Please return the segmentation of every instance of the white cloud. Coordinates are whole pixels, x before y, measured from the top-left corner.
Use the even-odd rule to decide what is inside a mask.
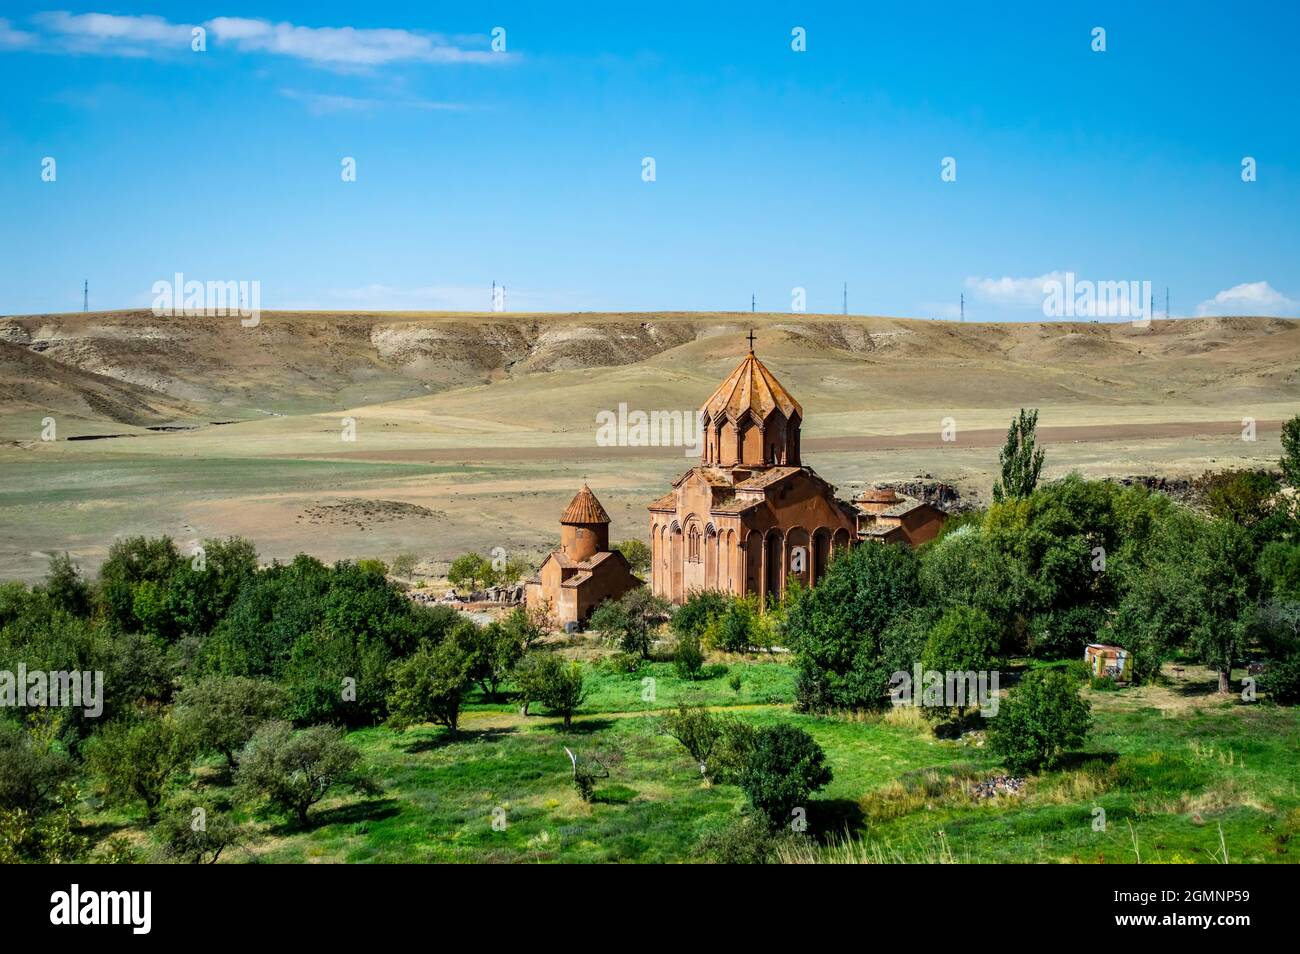
[[[965,283],[966,287],[976,299],[993,304],[1011,307],[1032,307],[1041,308],[1045,299],[1045,284],[1051,281],[1065,282],[1065,272],[1054,271],[1035,277],[1010,277],[992,278],[968,277]]]
[[[1270,286],[1266,281],[1239,284],[1219,292],[1212,298],[1199,304],[1196,311],[1198,316],[1300,316],[1300,302],[1289,298]]]
[[[33,46],[38,38],[35,34],[19,30],[13,27],[9,20],[0,18],[0,49],[21,49]]]
[[[208,32],[211,50],[224,45],[239,52],[278,55],[332,69],[355,70],[395,63],[480,64],[509,62],[513,54],[491,52],[484,36],[454,36],[398,29],[365,29],[349,27],[315,27],[243,17],[217,17],[199,24],[174,23],[154,15],[127,16],[98,13],[74,14],[63,10],[36,14],[30,19],[40,33],[26,33],[12,29],[7,21],[0,20],[0,48],[21,46],[48,52],[137,57],[189,53],[194,27],[201,26]]]
[[[368,112],[378,108],[406,108],[433,111],[463,111],[473,108],[464,104],[412,99],[385,100],[305,91],[291,88],[280,88],[279,93],[287,98],[303,103],[311,114],[316,115],[350,112]]]

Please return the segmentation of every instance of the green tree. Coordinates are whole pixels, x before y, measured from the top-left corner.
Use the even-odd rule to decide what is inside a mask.
[[[787,724],[779,724],[759,729],[755,736],[753,749],[740,776],[740,786],[746,793],[753,808],[767,819],[772,828],[779,828],[790,822],[794,809],[806,806],[809,796],[832,781],[832,772],[822,749],[806,731]]]
[[[218,753],[225,758],[230,769],[234,771],[236,753],[246,744],[260,725],[282,715],[287,703],[287,693],[282,686],[265,680],[236,676],[217,676],[206,677],[177,693],[173,713],[179,726],[197,751]]]
[[[236,782],[240,790],[249,798],[263,798],[292,816],[304,827],[308,824],[308,810],[337,785],[361,792],[371,792],[375,787],[355,770],[361,754],[343,739],[341,730],[327,726],[317,726],[295,732],[287,722],[271,721],[260,727],[239,755]]]
[[[1081,746],[1091,725],[1090,706],[1079,694],[1077,681],[1063,670],[1034,669],[1028,672],[1020,684],[1000,703],[998,714],[991,719],[988,732],[990,748],[1012,772],[1033,771],[1050,764],[1062,753]]]
[[[388,700],[389,724],[397,730],[403,730],[409,726],[429,722],[446,726],[453,736],[457,731],[460,712],[464,697],[471,683],[474,662],[460,641],[450,638],[438,644],[425,643],[408,659],[394,663],[391,670],[392,690]]]
[[[192,864],[215,864],[226,850],[252,841],[253,833],[251,826],[237,822],[228,812],[220,810],[213,802],[189,792],[167,800],[152,833],[164,857],[169,860]]]
[[[996,667],[1000,640],[998,626],[981,610],[969,607],[952,607],[946,611],[930,630],[922,657],[922,666],[925,671],[962,673],[988,671]],[[941,707],[928,707],[924,710],[927,715],[936,718],[946,714],[960,719],[968,706],[978,704],[976,699],[967,699],[967,704]]]
[[[471,678],[479,683],[487,699],[495,699],[499,688],[508,678],[511,672],[524,654],[523,635],[517,625],[508,626],[495,621],[482,626],[476,625],[473,621],[465,620],[453,630],[451,639],[457,640],[471,660]]]
[[[536,694],[536,700],[553,713],[562,716],[565,730],[571,728],[573,715],[587,695],[581,665],[575,661],[571,663],[552,653],[539,654],[532,664],[531,687]]]
[[[615,548],[622,554],[628,563],[631,570],[634,574],[640,575],[649,571],[651,564],[651,552],[649,546],[640,539],[630,539],[618,543]]]
[[[394,575],[400,578],[408,580],[413,576],[418,562],[418,558],[415,554],[404,552],[394,557],[391,563],[391,570]]]
[[[659,718],[660,730],[678,741],[697,763],[701,776],[706,776],[710,757],[722,736],[722,729],[718,719],[702,706],[689,706],[682,701],[676,712],[670,712]]]
[[[452,560],[448,573],[448,580],[455,586],[467,585],[472,592],[494,581],[495,573],[491,561],[477,553],[466,553]]]
[[[916,552],[906,547],[862,544],[834,560],[814,588],[801,590],[786,614],[785,637],[796,658],[796,705],[804,711],[873,707],[882,703],[891,671],[885,666],[881,636],[894,620],[919,601],[920,593]]]
[[[93,604],[93,593],[90,586],[81,575],[79,567],[72,560],[68,554],[64,553],[50,556],[49,568],[43,587],[53,605],[75,616],[84,617],[90,614]]]
[[[120,803],[144,802],[149,823],[156,821],[166,787],[176,773],[189,765],[190,749],[175,719],[147,710],[135,718],[119,720],[104,726],[86,745],[86,759],[91,772],[100,778],[110,799]]]
[[[1280,488],[1277,478],[1265,472],[1244,470],[1205,474],[1195,482],[1195,491],[1199,500],[1213,518],[1231,521],[1247,528],[1253,527],[1271,515],[1274,509],[1273,499]]]
[[[33,817],[39,817],[53,810],[57,804],[61,787],[73,775],[73,764],[65,754],[35,740],[30,732],[11,721],[0,719],[0,809],[19,810]]]
[[[600,605],[591,616],[591,626],[619,645],[623,652],[644,658],[649,655],[653,629],[670,611],[670,606],[665,600],[652,594],[648,587],[637,587],[616,600],[608,600]]]
[[[1283,424],[1281,435],[1282,454],[1280,460],[1280,464],[1284,479],[1292,488],[1300,488],[1300,415],[1296,415]]]
[[[1002,478],[993,485],[993,498],[995,502],[1027,497],[1032,493],[1037,485],[1044,461],[1044,451],[1035,448],[1038,413],[1037,409],[1027,412],[1022,407],[1018,417],[1011,422],[1004,446],[999,456]]]
[[[171,577],[182,561],[172,540],[166,536],[153,539],[137,536],[113,542],[99,572],[99,591],[106,615],[112,625],[123,631],[134,632],[146,631],[147,621],[140,618],[138,610],[148,610],[149,622],[156,625],[163,620],[159,607],[165,607],[165,593]]]

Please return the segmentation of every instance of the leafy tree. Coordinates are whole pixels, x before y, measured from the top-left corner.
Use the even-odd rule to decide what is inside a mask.
[[[295,817],[300,825],[307,826],[309,809],[337,785],[363,792],[371,792],[375,787],[355,770],[361,754],[343,739],[341,730],[327,726],[317,726],[295,732],[287,722],[273,721],[262,725],[240,753],[236,777],[237,786],[249,797],[262,798]]]
[[[228,812],[219,810],[211,801],[190,794],[186,794],[168,800],[152,833],[166,859],[193,864],[215,864],[225,850],[244,844],[253,838],[252,826],[238,823]]]
[[[547,632],[544,626],[544,616],[535,609],[529,610],[522,607],[517,607],[499,623],[514,643],[518,645],[521,651],[520,656],[530,651],[534,646]]]
[[[172,540],[166,536],[153,539],[137,536],[114,542],[99,572],[99,591],[106,615],[112,625],[126,632],[144,632],[149,624],[157,625],[164,621],[166,588],[181,559]],[[149,618],[141,619],[141,611]]]
[[[822,749],[808,733],[792,725],[779,724],[759,729],[755,736],[753,749],[740,776],[740,786],[746,793],[753,807],[767,819],[773,829],[787,824],[795,807],[805,807],[809,796],[832,780],[832,772]]]
[[[704,643],[721,651],[733,653],[746,653],[757,647],[769,645],[768,631],[764,617],[760,610],[757,596],[752,595],[742,598],[729,597],[720,612],[709,621],[704,632]],[[774,616],[776,612],[770,611],[769,615]]]
[[[674,660],[674,666],[677,672],[683,679],[696,680],[701,674],[705,657],[702,649],[700,637],[692,633],[688,633],[679,637]]]
[[[391,670],[392,690],[388,700],[389,724],[398,731],[413,725],[429,722],[446,726],[453,736],[457,730],[462,702],[471,683],[474,662],[459,640],[448,639],[438,644],[425,643],[408,659],[394,663]]]
[[[969,607],[952,607],[946,611],[930,630],[922,657],[923,669],[927,671],[965,673],[991,670],[996,666],[1000,639],[1000,634],[996,625],[982,610]],[[968,699],[966,705],[925,708],[926,715],[937,717],[945,714],[960,718],[967,706],[976,704],[976,700]]]
[[[80,834],[76,808],[77,792],[72,783],[64,783],[57,791],[50,806],[41,812],[34,812],[21,808],[0,808],[0,864],[32,863],[49,864],[60,864],[78,861],[85,852],[88,845],[88,839]]]
[[[374,558],[365,558],[356,561],[356,567],[364,572],[384,576],[389,572],[389,567],[384,561]]]
[[[158,628],[173,635],[207,636],[235,602],[242,587],[254,578],[257,572],[257,554],[254,544],[244,538],[233,537],[222,540],[212,539],[203,541],[201,558],[195,557],[178,561],[168,581],[162,622]]]
[[[711,623],[727,610],[732,600],[729,595],[718,590],[701,590],[691,592],[684,603],[673,611],[670,621],[670,628],[679,639],[684,635],[703,636]]]
[[[1294,705],[1300,702],[1300,652],[1294,652],[1287,656],[1269,663],[1261,678],[1261,688],[1268,693],[1272,700],[1283,705]]]
[[[1258,568],[1262,593],[1280,600],[1300,602],[1300,542],[1273,541],[1265,545],[1261,551],[1258,562]]]
[[[1266,519],[1274,510],[1273,499],[1280,488],[1277,479],[1266,472],[1245,470],[1216,473],[1207,472],[1195,482],[1194,489],[1199,500],[1213,518],[1230,521],[1249,528]]]
[[[1062,753],[1081,745],[1091,724],[1090,705],[1079,694],[1077,683],[1067,672],[1057,669],[1034,669],[1027,673],[1019,686],[1000,703],[998,714],[990,720],[989,743],[992,750],[1012,772],[1032,771],[1049,764]]]
[[[93,593],[90,586],[81,575],[79,568],[66,553],[51,555],[49,562],[49,569],[43,587],[45,592],[54,606],[74,616],[84,617],[89,615],[93,607]]]
[[[467,585],[472,592],[479,589],[484,585],[490,584],[496,577],[491,561],[476,553],[466,553],[452,560],[448,573],[448,580],[455,586]]]
[[[697,763],[701,776],[706,776],[710,756],[721,738],[722,730],[718,720],[704,706],[689,706],[682,701],[675,713],[670,712],[660,718],[660,730],[677,740]]]
[[[1017,418],[1013,420],[1009,428],[1007,438],[999,457],[1001,470],[1001,479],[994,484],[993,497],[995,502],[1027,497],[1032,493],[1037,485],[1044,461],[1044,451],[1035,448],[1038,413],[1037,408],[1027,413],[1022,407]]]
[[[487,699],[495,699],[500,685],[504,683],[525,652],[519,626],[506,626],[494,621],[481,627],[469,620],[465,620],[452,632],[452,638],[459,642],[471,661],[471,678],[479,683]]]
[[[118,720],[105,725],[86,745],[87,763],[92,773],[100,778],[110,799],[120,803],[144,802],[149,823],[156,821],[166,786],[176,773],[189,765],[190,751],[186,740],[174,719],[149,710],[132,719]]]
[[[260,725],[282,715],[287,703],[287,695],[283,687],[265,680],[236,676],[209,676],[182,690],[176,697],[173,713],[179,725],[197,751],[218,753],[224,757],[232,772],[236,764],[235,755],[249,740]]]
[[[1296,415],[1283,424],[1281,435],[1282,454],[1280,460],[1280,465],[1285,480],[1291,487],[1300,488],[1300,415]]]
[[[530,690],[535,693],[535,699],[553,713],[562,715],[565,730],[571,728],[573,715],[586,696],[581,664],[575,662],[569,663],[553,653],[538,653],[529,667],[528,684]]]
[[[511,558],[506,560],[499,570],[495,570],[494,581],[497,585],[511,587],[517,585],[529,568],[523,561]]]
[[[596,609],[591,618],[591,626],[618,644],[622,651],[644,658],[648,656],[652,639],[652,629],[670,610],[669,604],[663,599],[652,594],[648,587],[636,587],[617,600],[607,600]]]
[[[402,553],[395,556],[391,563],[391,572],[396,576],[408,580],[413,576],[418,562],[418,558],[415,554],[409,553]]]
[[[622,553],[633,573],[639,575],[648,572],[651,566],[651,552],[649,546],[643,541],[639,539],[631,539],[620,542],[616,545],[615,549]]]
[[[72,777],[73,765],[66,755],[46,745],[36,742],[31,733],[10,721],[0,719],[0,809],[22,811],[33,817],[38,817],[52,811],[57,805],[60,789]]]
[[[1202,661],[1219,672],[1219,692],[1229,693],[1231,663],[1240,655],[1254,610],[1257,580],[1254,574],[1253,549],[1247,530],[1224,520],[1205,521],[1189,514],[1179,514],[1166,520],[1141,566],[1134,570],[1111,627],[1116,642],[1134,652],[1135,675],[1146,678],[1155,673],[1171,648],[1186,642]]]
[[[883,700],[891,671],[885,664],[881,644],[882,634],[898,616],[917,603],[920,595],[916,554],[909,548],[861,544],[833,561],[815,588],[802,590],[789,608],[785,624],[786,639],[794,654],[797,671],[796,692],[798,708],[807,711],[878,706]]]

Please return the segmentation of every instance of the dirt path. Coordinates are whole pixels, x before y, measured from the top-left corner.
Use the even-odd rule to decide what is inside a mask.
[[[593,443],[573,446],[478,447],[372,450],[357,450],[324,454],[289,454],[273,456],[300,459],[346,459],[393,462],[425,462],[432,463],[542,460],[607,460],[613,458],[659,458],[684,457],[682,447],[601,447]],[[1039,445],[1130,440],[1150,440],[1187,437],[1240,438],[1243,423],[1239,420],[1217,421],[1041,426],[1036,430]],[[945,442],[939,430],[888,435],[806,438],[801,442],[804,453],[833,452],[864,452],[911,449],[976,448],[1000,447],[1007,437],[1005,428],[983,428],[964,430],[958,427],[955,441]],[[1280,431],[1283,421],[1256,421],[1256,435],[1262,436]]]

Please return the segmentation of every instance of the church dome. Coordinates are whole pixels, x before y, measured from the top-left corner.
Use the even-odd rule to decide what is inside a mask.
[[[610,523],[610,518],[588,485],[584,484],[581,489],[571,501],[561,517],[561,524],[589,524]]]
[[[735,422],[749,412],[759,421],[765,421],[774,410],[778,410],[788,419],[802,416],[802,408],[761,361],[751,351],[713,393],[700,409],[712,419],[722,417]]]

